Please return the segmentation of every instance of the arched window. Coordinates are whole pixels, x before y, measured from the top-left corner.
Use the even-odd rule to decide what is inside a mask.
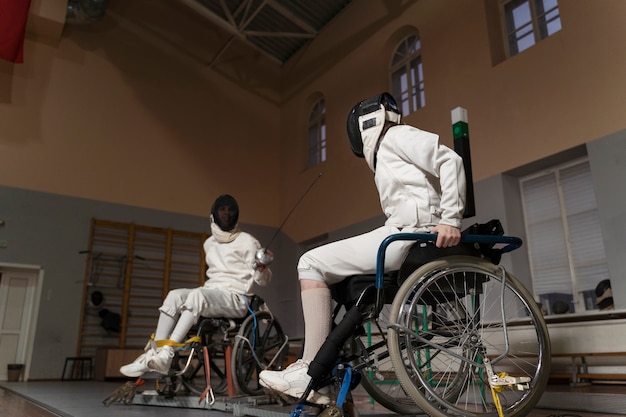
[[[327,156],[326,149],[326,133],[325,110],[325,100],[322,98],[315,102],[308,119],[308,163],[307,167],[310,168],[325,161]]]
[[[407,115],[425,106],[425,99],[423,69],[421,55],[421,42],[418,34],[413,34],[403,39],[399,44],[394,53],[391,64],[391,78],[392,94],[397,100],[403,115]]]

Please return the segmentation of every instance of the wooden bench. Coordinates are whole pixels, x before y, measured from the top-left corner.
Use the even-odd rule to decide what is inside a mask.
[[[571,358],[571,372],[556,372],[552,371],[550,374],[550,379],[559,380],[568,379],[571,385],[589,385],[593,380],[612,381],[626,381],[626,359],[623,363],[588,363],[587,359],[592,357],[596,358],[601,357],[614,357],[612,358],[626,357],[626,352],[597,352],[575,353],[559,353],[552,353],[551,358]],[[589,372],[589,365],[594,366],[623,366],[625,369],[625,373],[611,373]],[[536,355],[522,354],[516,354],[512,357],[523,358],[537,357]],[[488,355],[489,359],[493,359],[497,356]],[[555,361],[552,361],[553,366]]]
[[[618,357],[626,357],[626,352],[587,352],[583,353],[552,353],[552,358],[571,358],[571,373],[559,373],[555,372],[550,374],[550,378],[555,379],[568,379],[571,385],[590,384],[593,380],[614,381],[626,381],[626,373],[609,373],[589,372],[589,367],[588,358],[609,357],[617,358]],[[620,366],[623,364],[616,364],[607,364],[607,366]],[[603,364],[593,363],[592,366],[601,366]],[[626,360],[623,365],[626,366]]]

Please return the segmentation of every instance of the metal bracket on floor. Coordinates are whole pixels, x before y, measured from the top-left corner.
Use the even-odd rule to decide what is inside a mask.
[[[107,407],[114,403],[119,402],[126,405],[130,404],[133,402],[137,387],[142,385],[144,383],[142,379],[138,378],[135,382],[129,381],[124,384],[119,388],[103,400],[103,404]]]

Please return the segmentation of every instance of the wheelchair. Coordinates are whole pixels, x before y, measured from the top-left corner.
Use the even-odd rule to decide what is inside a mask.
[[[299,415],[311,390],[329,386],[336,395],[336,402],[321,412],[326,415],[337,416],[352,412],[349,406],[350,390],[360,383],[372,398],[391,411],[402,414],[427,414],[433,417],[521,417],[529,413],[540,399],[549,377],[550,342],[547,328],[541,312],[532,296],[516,278],[499,265],[500,255],[521,247],[521,239],[503,235],[499,221],[494,220],[484,225],[475,225],[463,232],[460,246],[449,248],[435,248],[436,235],[420,233],[400,233],[383,240],[378,253],[376,274],[350,277],[330,289],[337,306],[333,314],[336,324],[307,371],[312,379],[291,416]],[[383,268],[386,249],[395,240],[415,240],[400,270],[385,274]],[[339,310],[344,312],[342,319],[337,320]]]
[[[192,335],[182,347],[176,350],[170,371],[167,375],[160,375],[155,383],[156,391],[167,398],[182,395],[190,395],[199,396],[208,403],[215,402],[215,395],[259,395],[264,393],[257,376],[264,369],[281,370],[288,351],[288,340],[276,318],[268,311],[263,309],[264,301],[261,297],[254,295],[250,301],[248,314],[242,318],[201,318],[191,331]]]

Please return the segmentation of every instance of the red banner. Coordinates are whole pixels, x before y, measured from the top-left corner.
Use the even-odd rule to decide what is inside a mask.
[[[31,0],[0,0],[0,58],[17,63],[23,63],[23,49],[26,25]]]

